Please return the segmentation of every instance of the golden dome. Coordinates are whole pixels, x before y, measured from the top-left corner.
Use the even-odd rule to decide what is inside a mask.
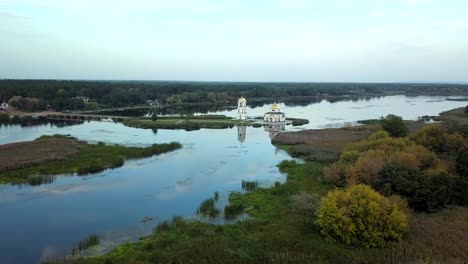
[[[246,99],[242,96],[241,96],[238,101],[239,102],[246,102]]]
[[[271,109],[274,111],[279,111],[280,110],[280,106],[279,105],[275,103],[275,104],[272,105]]]

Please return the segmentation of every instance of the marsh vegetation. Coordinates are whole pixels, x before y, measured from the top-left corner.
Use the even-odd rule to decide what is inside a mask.
[[[77,246],[76,247],[72,249],[72,254],[74,255],[79,253],[84,250],[88,249],[94,246],[99,245],[100,241],[100,240],[97,234],[91,234],[85,239],[79,242]]]
[[[220,210],[216,208],[216,202],[218,201],[219,197],[219,193],[217,192],[215,192],[214,197],[210,198],[207,199],[202,202],[197,211],[197,214],[202,216],[214,218],[218,216],[220,212]]]

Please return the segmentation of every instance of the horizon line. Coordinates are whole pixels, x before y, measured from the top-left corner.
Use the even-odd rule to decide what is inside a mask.
[[[86,79],[53,78],[0,78],[0,81],[7,81],[11,80],[16,81],[72,81],[95,82],[163,82],[186,83],[236,83],[240,84],[245,83],[259,83],[272,84],[276,83],[293,84],[312,84],[316,83],[329,84],[437,84],[464,85],[468,85],[468,81],[231,81],[209,80],[179,80],[135,79]]]

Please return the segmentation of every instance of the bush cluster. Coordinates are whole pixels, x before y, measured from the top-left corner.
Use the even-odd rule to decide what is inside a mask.
[[[412,138],[412,140],[434,152],[444,154],[452,155],[456,155],[466,144],[464,137],[461,133],[457,132],[452,133],[448,133],[446,129],[440,125],[432,125],[423,128],[416,133]]]
[[[408,217],[401,203],[385,197],[379,194],[366,185],[356,185],[344,190],[338,189],[329,192],[322,200],[316,212],[316,222],[319,227],[322,234],[328,238],[339,241],[347,245],[369,247],[380,247],[384,246],[389,242],[398,241],[402,239],[409,228]]]
[[[463,198],[466,193],[460,186],[464,186],[467,181],[456,175],[457,171],[460,176],[466,174],[466,162],[468,158],[465,150],[466,140],[461,134],[455,133],[449,134],[439,126],[428,126],[417,133],[411,138],[401,138],[391,137],[387,131],[380,131],[371,135],[367,139],[349,146],[340,156],[340,160],[327,168],[325,173],[327,179],[338,186],[343,186],[361,184],[366,184],[387,195],[401,195],[407,199],[411,207],[417,210],[435,211],[454,201],[464,204]],[[436,153],[442,156],[453,157],[448,159],[440,159]]]

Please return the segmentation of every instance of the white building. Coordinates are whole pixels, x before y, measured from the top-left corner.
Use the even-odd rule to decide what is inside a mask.
[[[5,111],[9,109],[9,104],[5,101],[3,101],[0,105],[0,110],[1,110]]]
[[[88,104],[90,100],[88,97],[84,96],[78,96],[71,98],[77,100],[81,100],[84,102],[82,103]]]
[[[286,120],[285,113],[284,113],[280,111],[280,106],[276,103],[272,105],[271,111],[264,114],[264,121],[270,123],[274,123],[285,122]]]
[[[153,100],[147,100],[146,103],[151,106],[159,106],[159,100],[157,99]]]
[[[244,97],[240,97],[238,101],[238,119],[241,120],[247,120],[246,107],[246,99]]]

